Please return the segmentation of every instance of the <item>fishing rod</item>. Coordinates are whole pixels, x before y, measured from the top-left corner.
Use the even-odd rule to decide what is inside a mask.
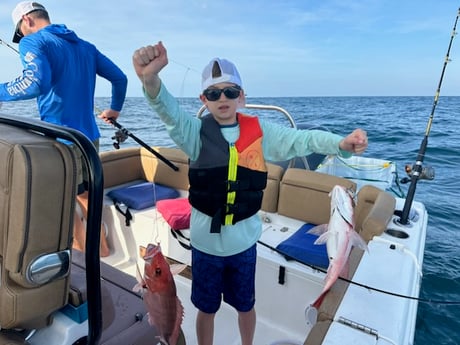
[[[120,124],[114,119],[110,119],[111,123],[119,129],[112,138],[115,142],[113,144],[116,149],[120,148],[119,144],[125,141],[128,136],[130,137],[143,147],[153,154],[162,161],[175,171],[180,169],[170,161],[144,142],[129,131]]]
[[[0,44],[5,46],[9,48],[18,54],[19,54],[19,51],[15,48],[0,38]]]
[[[399,223],[403,225],[407,225],[409,221],[408,220],[411,207],[413,201],[418,180],[422,178],[428,178],[431,176],[426,176],[426,169],[423,168],[423,161],[428,143],[428,139],[434,117],[434,113],[438,102],[441,87],[447,64],[450,61],[449,56],[452,44],[456,31],[457,24],[460,14],[460,9],[459,7],[450,39],[438,86],[434,98],[434,100],[431,112],[426,128],[424,138],[421,143],[415,163],[411,169],[406,167],[406,171],[409,173],[410,179],[410,184],[407,195],[401,215]],[[434,178],[434,173],[432,175]]]

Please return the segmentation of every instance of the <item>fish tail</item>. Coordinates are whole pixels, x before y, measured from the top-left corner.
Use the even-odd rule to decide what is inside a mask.
[[[322,303],[324,299],[327,292],[328,291],[324,291],[313,303],[311,306],[314,308],[318,310]]]

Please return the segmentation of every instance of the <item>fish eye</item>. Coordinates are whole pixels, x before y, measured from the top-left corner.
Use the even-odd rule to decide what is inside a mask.
[[[161,275],[161,268],[156,268],[155,273],[156,277],[157,276]]]

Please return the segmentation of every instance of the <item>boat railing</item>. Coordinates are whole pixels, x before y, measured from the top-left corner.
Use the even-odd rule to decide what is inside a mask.
[[[252,104],[246,104],[242,109],[260,110],[274,112],[282,113],[289,123],[291,127],[297,129],[298,127],[294,119],[290,113],[285,109],[281,107],[272,105]],[[300,167],[307,170],[314,170],[314,167],[311,166],[307,157],[296,157],[292,159],[286,164],[281,163],[283,162],[273,162],[282,166],[284,167],[282,168]],[[204,104],[197,113],[197,117],[201,117],[207,109]],[[296,162],[300,159],[300,164]]]
[[[271,111],[276,111],[282,113],[286,118],[289,122],[292,128],[297,128],[297,126],[293,117],[292,117],[288,111],[281,107],[277,106],[270,105],[252,104],[247,104],[243,107],[246,109],[266,110]],[[199,110],[197,113],[197,117],[201,117],[206,110],[207,109],[205,105],[203,105]]]
[[[349,159],[345,159],[338,157],[313,153],[307,156],[295,157],[289,161],[281,162],[270,162],[281,166],[285,169],[294,167],[308,170],[312,170],[353,180],[358,184],[358,189],[365,184],[371,184],[376,186],[385,190],[391,190],[395,195],[400,196],[403,194],[400,188],[393,188],[397,177],[395,163],[390,161],[358,156],[354,156]],[[266,114],[266,111],[283,114],[292,128],[310,130],[315,129],[329,131],[329,129],[322,126],[297,125],[292,115],[285,109],[279,106],[258,104],[247,104],[241,109],[261,110],[262,112],[257,116]],[[197,113],[197,117],[201,117],[205,112],[207,108],[203,105]]]

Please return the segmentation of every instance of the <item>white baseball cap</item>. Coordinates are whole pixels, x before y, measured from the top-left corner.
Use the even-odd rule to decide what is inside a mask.
[[[28,1],[23,1],[18,3],[14,9],[12,13],[12,17],[13,23],[15,27],[14,35],[12,41],[15,43],[19,43],[19,42],[23,36],[19,29],[19,24],[23,16],[37,10],[47,11],[44,6],[36,2]]]
[[[213,85],[224,82],[233,83],[243,88],[241,78],[235,65],[231,62],[225,59],[213,58],[209,63],[204,69],[202,73],[202,91]]]

